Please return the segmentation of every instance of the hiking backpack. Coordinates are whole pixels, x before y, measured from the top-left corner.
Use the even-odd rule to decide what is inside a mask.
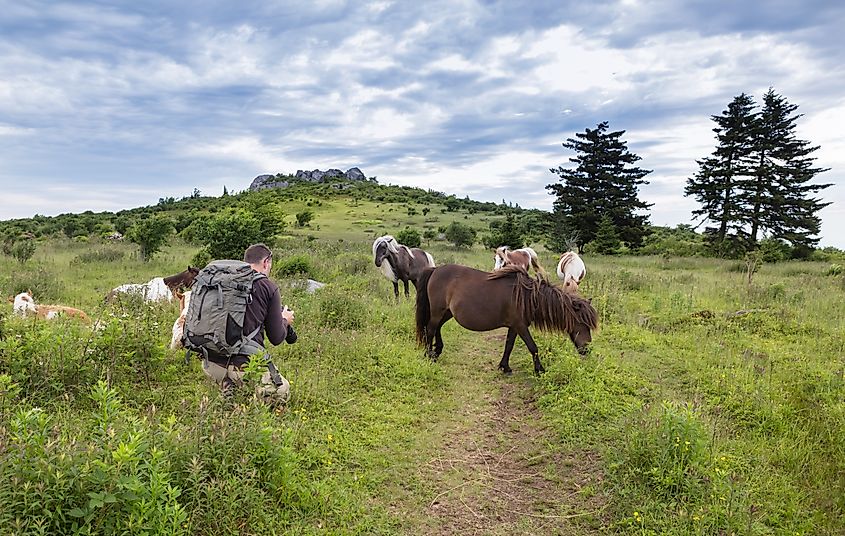
[[[194,281],[190,303],[185,318],[183,341],[185,348],[199,353],[207,357],[210,352],[221,356],[248,355],[265,351],[253,338],[261,328],[260,325],[253,333],[245,334],[243,330],[245,313],[248,305],[251,301],[253,284],[266,276],[256,271],[247,263],[235,260],[218,260],[209,264],[199,272]]]

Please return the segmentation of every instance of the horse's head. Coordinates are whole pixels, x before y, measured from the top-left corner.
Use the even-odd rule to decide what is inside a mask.
[[[578,283],[573,276],[567,276],[564,283],[563,288],[565,292],[573,293],[578,291],[579,287]]]
[[[398,250],[396,246],[396,241],[394,237],[390,235],[385,235],[376,239],[373,244],[373,251],[375,266],[381,267],[383,260],[388,256],[390,252],[396,253]]]
[[[571,314],[574,320],[569,331],[570,338],[577,350],[582,356],[587,354],[589,344],[592,340],[592,331],[598,328],[598,313],[588,300],[580,297],[573,296],[571,302]]]

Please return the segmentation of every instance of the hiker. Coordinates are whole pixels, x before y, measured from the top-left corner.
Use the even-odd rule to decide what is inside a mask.
[[[282,305],[278,286],[267,277],[272,267],[272,253],[266,245],[259,243],[246,248],[243,262],[231,260],[214,261],[201,270],[196,277],[185,323],[184,346],[201,354],[203,372],[220,386],[225,396],[232,395],[234,388],[243,386],[244,368],[252,355],[263,355],[268,368],[255,389],[260,398],[272,405],[285,404],[289,398],[290,388],[289,382],[279,374],[264,347],[264,334],[271,343],[277,345],[285,341],[291,344],[297,340],[292,325],[295,312]]]

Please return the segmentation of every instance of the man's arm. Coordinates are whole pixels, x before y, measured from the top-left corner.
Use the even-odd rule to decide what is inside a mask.
[[[280,294],[277,287],[273,293],[269,302],[269,306],[265,320],[265,332],[270,343],[274,345],[278,345],[285,341],[288,329],[288,322],[282,314],[282,310]]]

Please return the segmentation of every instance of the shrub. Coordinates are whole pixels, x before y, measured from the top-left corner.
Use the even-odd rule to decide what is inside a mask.
[[[202,248],[193,256],[190,262],[191,266],[199,267],[201,269],[211,262],[213,260],[207,248]]]
[[[837,276],[842,274],[843,272],[843,266],[839,264],[831,264],[826,273],[827,276]]]
[[[22,292],[31,291],[37,302],[42,301],[46,302],[55,300],[59,298],[61,286],[57,275],[42,266],[38,266],[33,269],[25,269],[11,273],[11,279],[10,290],[12,295],[16,295]]]
[[[453,222],[448,226],[446,227],[444,233],[447,240],[451,242],[457,247],[471,247],[476,239],[476,231],[468,225],[458,222]]]
[[[11,248],[11,255],[22,264],[29,260],[33,256],[36,249],[36,245],[34,240],[18,240]]]
[[[159,214],[152,217],[144,219],[138,222],[129,229],[127,233],[127,238],[140,246],[140,257],[142,261],[147,261],[158,252],[159,252],[164,245],[168,237],[174,230],[173,223],[169,217]]]
[[[407,227],[400,231],[396,236],[397,241],[402,244],[410,248],[419,248],[421,244],[421,235],[417,230]]]
[[[284,259],[280,259],[274,263],[273,271],[276,276],[287,277],[298,276],[308,276],[312,273],[313,269],[310,258],[305,255],[293,255]]]
[[[762,256],[763,263],[774,263],[786,260],[791,256],[791,250],[789,245],[780,240],[773,238],[767,238],[759,242],[759,250]]]
[[[86,252],[78,255],[69,262],[73,265],[97,263],[117,262],[123,260],[125,253],[115,249],[102,249]]]
[[[308,224],[312,220],[314,216],[313,212],[309,210],[305,210],[296,214],[297,225],[300,227],[303,227]]]

